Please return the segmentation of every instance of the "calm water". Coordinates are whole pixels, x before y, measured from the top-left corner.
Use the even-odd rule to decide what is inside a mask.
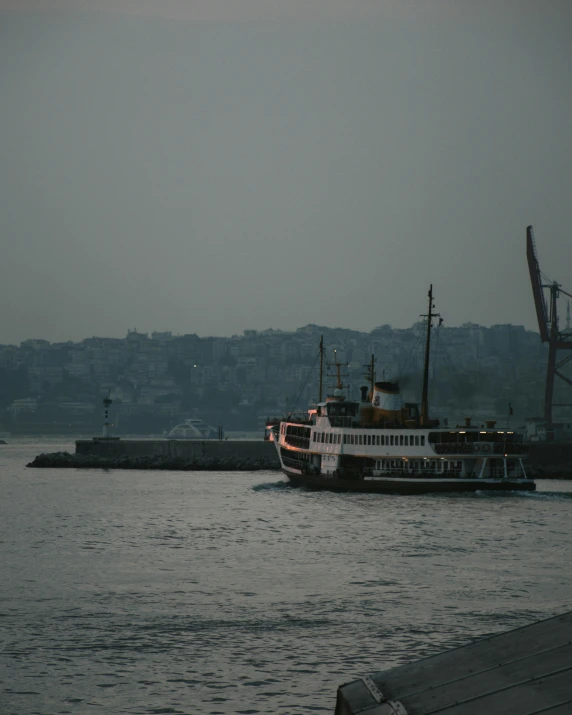
[[[337,685],[371,671],[384,668],[572,608],[572,483],[541,482],[537,494],[408,497],[314,493],[287,487],[278,473],[247,474],[117,471],[31,470],[24,466],[35,454],[72,445],[9,440],[12,444],[0,447],[0,713],[221,713],[280,714],[333,713]]]

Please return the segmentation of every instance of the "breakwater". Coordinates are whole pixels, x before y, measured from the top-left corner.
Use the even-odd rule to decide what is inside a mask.
[[[188,440],[95,438],[77,440],[75,454],[61,453],[39,455],[29,466],[42,467],[195,470],[245,471],[262,470],[279,470],[279,462],[274,443],[261,440]],[[572,443],[531,443],[529,456],[525,463],[527,472],[533,479],[572,479]]]
[[[548,443],[534,442],[529,445],[530,449],[528,457],[525,463],[525,467],[528,474],[535,479],[572,479],[572,443],[568,442],[556,443]]]
[[[279,470],[279,462],[274,444],[260,440],[215,441],[154,439],[146,440],[132,440],[95,438],[91,440],[77,440],[75,454],[64,452],[38,455],[28,466],[32,467],[57,468],[155,469],[201,471],[240,471]]]

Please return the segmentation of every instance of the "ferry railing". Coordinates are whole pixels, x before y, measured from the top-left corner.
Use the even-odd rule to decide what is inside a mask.
[[[332,427],[352,427],[355,422],[355,418],[348,416],[343,416],[333,415],[329,417],[329,422]],[[360,425],[361,428],[366,426]]]
[[[285,466],[287,466],[305,471],[310,470],[311,466],[309,462],[303,459],[297,459],[291,456],[282,453],[282,461]]]
[[[529,451],[529,445],[524,443],[517,443],[510,442],[506,443],[500,443],[494,444],[493,450],[495,454],[527,454]]]
[[[530,451],[528,444],[517,442],[488,442],[484,441],[464,442],[452,442],[430,443],[437,454],[473,454],[476,456],[488,456],[502,454],[526,454]]]
[[[310,439],[307,437],[303,437],[294,435],[286,434],[284,438],[285,442],[290,445],[298,448],[305,449],[309,449],[310,445]]]
[[[313,420],[309,417],[307,412],[299,412],[297,413],[290,413],[283,417],[281,421],[291,423],[298,424],[311,425]]]

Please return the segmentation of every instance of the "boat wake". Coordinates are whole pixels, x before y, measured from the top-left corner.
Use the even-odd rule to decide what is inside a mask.
[[[264,483],[252,486],[253,491],[274,491],[279,490],[290,489],[294,488],[289,482],[285,481],[277,481],[279,482]]]

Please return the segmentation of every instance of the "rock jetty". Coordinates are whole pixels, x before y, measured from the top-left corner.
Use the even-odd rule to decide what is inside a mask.
[[[276,460],[263,457],[249,458],[234,458],[229,456],[217,457],[213,456],[181,457],[159,456],[106,456],[75,454],[67,452],[41,453],[31,462],[26,467],[42,468],[117,469],[162,470],[197,471],[277,471]]]

